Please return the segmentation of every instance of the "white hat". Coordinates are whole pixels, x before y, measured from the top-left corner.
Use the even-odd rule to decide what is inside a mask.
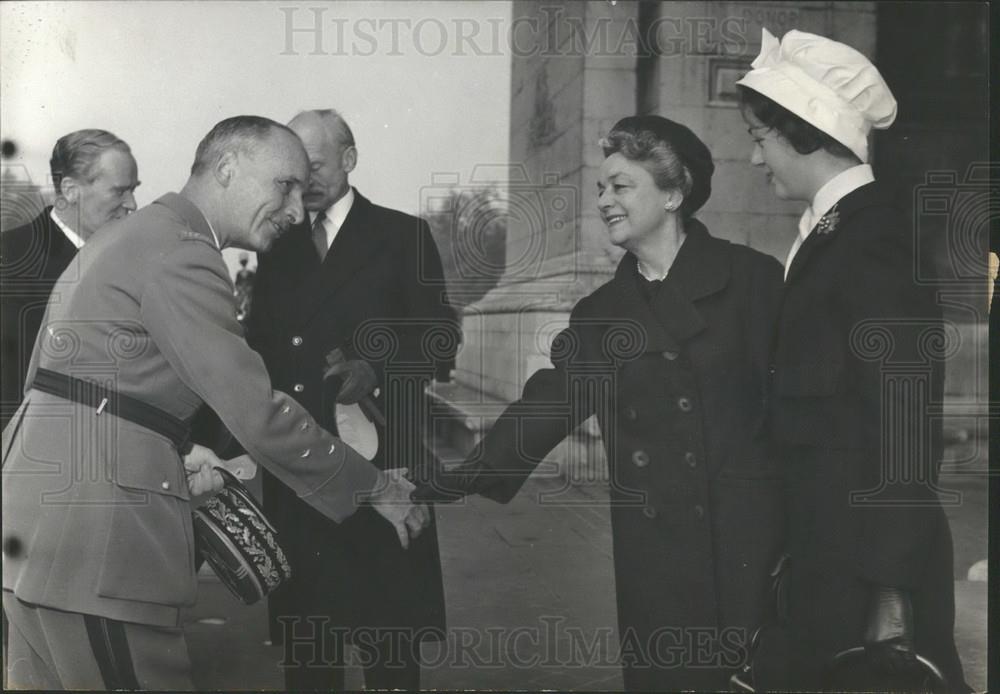
[[[896,116],[897,104],[889,88],[876,68],[864,55],[847,45],[816,35],[794,30],[787,32],[780,42],[767,29],[763,29],[760,55],[752,63],[753,69],[735,83],[752,89],[769,98],[846,146],[864,162],[869,160],[867,137],[872,127],[879,129],[889,128]]]

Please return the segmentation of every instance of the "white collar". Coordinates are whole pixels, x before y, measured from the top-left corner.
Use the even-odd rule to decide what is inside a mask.
[[[74,245],[76,249],[80,249],[84,244],[84,239],[59,218],[54,207],[50,212],[50,217],[63,233],[70,242]]]
[[[821,218],[840,200],[853,191],[875,180],[871,166],[867,164],[861,164],[845,170],[831,179],[820,188],[815,195],[811,205],[804,211],[799,223],[799,240],[804,241]]]
[[[349,187],[348,192],[345,194],[332,205],[324,211],[325,217],[325,225],[329,242],[331,227],[334,235],[338,231],[343,224],[351,209],[355,200],[355,195],[353,187]],[[310,222],[315,224],[315,220],[319,213],[310,213]]]
[[[220,240],[212,225],[210,221],[205,216],[205,220],[208,227],[213,238],[213,240],[217,248],[221,251],[221,245]]]

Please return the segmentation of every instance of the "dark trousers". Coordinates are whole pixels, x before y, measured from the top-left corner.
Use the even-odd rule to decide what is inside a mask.
[[[408,631],[399,630],[357,629],[349,635],[337,630],[315,631],[310,626],[304,631],[293,630],[291,639],[287,633],[284,640],[284,658],[282,663],[286,690],[343,690],[345,683],[345,670],[348,662],[357,662],[363,667],[365,687],[369,689],[399,689],[416,692],[420,687],[419,642],[414,642]],[[348,661],[348,643],[355,646],[357,651],[354,661]]]

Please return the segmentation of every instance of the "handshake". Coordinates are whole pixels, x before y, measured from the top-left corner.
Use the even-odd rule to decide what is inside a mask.
[[[405,477],[407,469],[403,468],[391,469],[384,472],[384,483],[379,485],[369,497],[369,501],[377,512],[392,524],[396,531],[402,546],[407,549],[410,539],[415,539],[430,524],[431,516],[427,503],[455,501],[466,495],[476,493],[484,488],[480,480],[481,466],[476,464],[463,466],[451,471],[438,473],[433,482],[425,482],[415,485]]]
[[[367,499],[368,503],[393,526],[403,547],[408,548],[410,540],[417,538],[432,520],[427,503],[454,501],[479,490],[479,466],[468,465],[452,471],[439,473],[431,483],[414,484],[406,478],[407,468],[390,469],[380,473],[380,480]],[[255,475],[256,465],[245,455],[229,460],[221,460],[211,449],[196,444],[184,458],[184,463],[192,506],[200,506],[223,489],[224,480],[218,468],[226,468],[239,479],[250,479]]]

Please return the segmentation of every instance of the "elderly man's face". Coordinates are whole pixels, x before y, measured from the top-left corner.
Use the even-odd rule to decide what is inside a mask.
[[[289,125],[301,139],[309,158],[310,166],[309,186],[303,198],[306,210],[313,212],[324,211],[349,191],[348,175],[353,166],[355,153],[353,146],[345,145],[317,120],[295,121]]]
[[[232,211],[238,234],[234,246],[265,253],[291,225],[301,222],[304,217],[302,198],[308,176],[308,161],[299,139],[285,130],[276,130],[260,142],[251,156],[244,155],[238,156],[236,194]]]
[[[134,193],[139,184],[136,161],[129,153],[116,149],[106,149],[98,158],[91,171],[91,180],[75,180],[63,189],[74,188],[73,193],[67,192],[70,203],[76,207],[65,221],[73,227],[82,237],[87,238],[98,229],[115,220],[123,218],[136,209]]]

